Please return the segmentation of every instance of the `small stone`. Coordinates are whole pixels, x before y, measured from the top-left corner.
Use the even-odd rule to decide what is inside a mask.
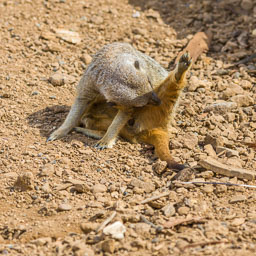
[[[184,146],[188,148],[189,149],[194,149],[198,144],[198,138],[194,133],[190,132],[188,134],[187,132],[183,138],[183,140]]]
[[[216,194],[225,193],[227,192],[227,186],[225,185],[220,185],[216,186],[216,187],[214,191]]]
[[[213,185],[209,184],[205,185],[202,189],[205,193],[212,193],[214,189]]]
[[[211,144],[215,150],[217,146],[223,146],[224,142],[222,138],[221,137],[217,137],[219,138],[213,136],[209,134],[207,134],[204,141],[204,144]]]
[[[241,95],[236,95],[231,98],[231,101],[235,102],[240,107],[246,107],[251,106],[255,103],[254,102],[253,98],[248,95],[240,94]]]
[[[174,215],[175,215],[176,211],[174,205],[175,204],[170,203],[168,204],[161,209],[166,217],[170,217]]]
[[[214,173],[211,171],[206,171],[199,173],[195,176],[200,177],[201,177],[205,179],[209,179],[213,177]]]
[[[19,176],[18,177],[15,183],[14,184],[14,188],[19,190],[21,191],[32,190],[34,187],[34,178],[32,173],[31,172],[27,172]]]
[[[222,98],[224,99],[228,99],[234,96],[239,94],[243,94],[244,92],[243,88],[240,86],[236,84],[232,83],[228,88],[227,86],[227,89],[223,91]]]
[[[87,65],[91,63],[92,59],[92,57],[88,54],[84,54],[81,58],[82,61]]]
[[[226,152],[226,156],[228,157],[237,156],[238,158],[239,154],[238,151],[234,150],[224,147],[222,147],[218,146],[217,148],[216,146],[216,153],[218,154],[224,151]]]
[[[64,75],[60,73],[56,73],[54,74],[49,78],[49,82],[54,86],[61,86],[65,84],[66,80],[64,76],[62,76]]]
[[[40,176],[52,176],[54,173],[55,169],[53,164],[45,164],[42,168],[40,174]]]
[[[160,174],[166,169],[167,165],[166,161],[162,161],[159,159],[152,165],[152,169],[158,174]]]
[[[247,198],[245,195],[236,195],[238,196],[233,196],[229,201],[230,204],[232,204],[245,201]]]
[[[241,4],[242,9],[246,10],[247,11],[251,10],[253,6],[253,0],[242,0],[240,6]]]
[[[216,153],[214,149],[213,150],[213,146],[210,144],[208,144],[204,146],[204,149],[207,154],[212,157],[216,157]]]
[[[104,241],[101,246],[102,246],[102,249],[104,252],[111,253],[111,254],[114,253],[116,247],[116,243],[115,240],[111,239]]]
[[[101,16],[97,16],[95,15],[91,17],[90,21],[95,24],[98,25],[102,24],[104,21],[104,20]]]
[[[79,192],[80,193],[86,193],[90,191],[90,187],[86,184],[75,184],[74,187],[75,191]]]
[[[243,224],[244,224],[245,220],[245,218],[235,218],[231,223],[232,226],[239,226]]]
[[[179,215],[187,215],[188,214],[190,210],[189,207],[183,206],[181,207],[179,207],[177,212],[178,212]]]
[[[135,18],[139,18],[140,17],[140,13],[141,12],[137,11],[131,15],[133,16],[131,17]]]
[[[72,208],[73,207],[69,204],[65,203],[61,204],[58,206],[58,211],[70,211]]]
[[[126,228],[125,227],[120,221],[118,221],[114,222],[115,223],[109,225],[103,229],[103,233],[106,235],[111,235],[112,237],[112,238],[120,240],[124,238],[124,233],[126,232]]]
[[[248,90],[246,89],[251,89],[253,86],[251,82],[247,80],[242,80],[240,83],[242,88]]]
[[[41,94],[37,91],[33,91],[31,95],[33,96]]]
[[[65,41],[69,43],[75,44],[79,44],[81,41],[81,39],[79,33],[72,31],[61,29],[56,29],[55,32],[59,38],[60,38]]]
[[[253,29],[252,34],[253,37],[256,37],[256,29]]]
[[[92,187],[92,192],[95,193],[103,193],[107,191],[107,187],[105,185],[101,184],[97,184]]]
[[[212,112],[220,114],[223,114],[233,109],[236,109],[237,107],[237,106],[236,102],[228,102],[224,101],[226,102],[221,102],[213,103],[210,105],[206,107],[205,106],[204,112]]]
[[[45,183],[42,187],[43,188],[41,188],[43,192],[47,193],[51,193],[51,189],[49,183]]]
[[[51,237],[41,237],[43,238],[39,238],[35,240],[31,241],[31,243],[36,245],[39,246],[45,246],[47,244],[51,243],[52,241]]]
[[[142,236],[146,236],[146,237],[150,234],[150,230],[151,226],[149,224],[143,223],[137,223],[134,225],[134,229],[136,233]]]
[[[80,226],[83,232],[86,234],[91,233],[89,232],[94,231],[98,228],[99,224],[90,222],[86,223],[82,223]]]

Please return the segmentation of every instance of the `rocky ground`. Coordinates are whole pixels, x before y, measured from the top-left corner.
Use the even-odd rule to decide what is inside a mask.
[[[171,173],[160,174],[161,163],[156,161],[149,145],[133,145],[121,140],[111,149],[99,151],[94,148],[95,141],[80,134],[72,133],[61,140],[46,143],[47,136],[61,124],[68,112],[74,98],[76,85],[94,53],[105,44],[116,41],[127,42],[159,61],[165,68],[172,67],[175,58],[196,31],[211,29],[213,36],[211,50],[197,61],[189,75],[189,82],[180,103],[172,130],[170,148],[178,162],[196,166],[200,160],[210,156],[221,162],[256,172],[256,151],[244,143],[255,142],[256,116],[256,70],[255,59],[242,64],[236,63],[255,53],[256,35],[256,5],[254,0],[187,1],[129,0],[2,0],[0,4],[0,148],[0,254],[7,255],[195,255],[256,255],[256,199],[255,188],[249,188],[221,185],[170,185]],[[244,180],[222,176],[208,170],[202,170],[195,173],[191,179],[202,181],[227,182],[256,185],[255,181]],[[159,199],[148,202],[142,201],[158,194]],[[215,105],[222,101],[221,107]]]

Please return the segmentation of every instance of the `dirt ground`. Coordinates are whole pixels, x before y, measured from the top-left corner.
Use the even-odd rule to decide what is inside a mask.
[[[99,151],[94,148],[95,140],[74,132],[60,140],[46,143],[46,137],[64,121],[75,95],[75,87],[94,53],[105,44],[116,41],[127,42],[154,58],[166,68],[172,68],[175,57],[197,31],[210,29],[213,34],[211,49],[198,60],[189,74],[189,80],[178,108],[170,140],[171,153],[178,162],[196,166],[201,159],[211,156],[229,165],[256,171],[256,151],[242,142],[255,142],[256,116],[256,70],[255,59],[239,65],[229,66],[255,53],[256,37],[256,4],[254,0],[221,0],[217,1],[181,0],[174,1],[142,0],[1,0],[0,5],[0,176],[0,254],[7,255],[221,255],[256,255],[256,189],[222,185],[170,185],[171,174],[159,174],[158,170],[161,163],[156,160],[150,145],[131,144],[121,140],[111,149]],[[211,171],[202,170],[194,174],[193,179],[199,181],[227,182],[256,185],[256,181],[250,181],[218,175]],[[118,221],[122,223],[121,228],[125,227],[124,238],[108,235],[105,229],[97,229],[111,214],[113,218],[107,226]],[[141,203],[144,199],[167,192],[164,197],[147,203]],[[59,29],[76,32],[72,43]],[[223,102],[225,109],[215,108],[215,102]],[[174,221],[191,219],[180,224]]]

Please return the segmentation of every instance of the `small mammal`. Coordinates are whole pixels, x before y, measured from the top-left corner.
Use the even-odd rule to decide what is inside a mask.
[[[185,53],[180,57],[175,69],[169,73],[154,60],[150,57],[136,50],[130,45],[126,43],[113,43],[103,47],[95,56],[85,72],[78,85],[76,98],[67,117],[64,122],[57,130],[52,133],[48,139],[50,141],[63,137],[73,129],[86,135],[93,138],[100,139],[95,146],[100,149],[108,148],[113,146],[118,135],[133,143],[144,142],[154,146],[156,155],[162,160],[167,162],[167,166],[172,169],[181,170],[186,167],[174,161],[169,150],[169,140],[168,129],[180,96],[186,84],[186,74],[192,64],[192,58],[190,58],[189,53]],[[82,123],[84,127],[77,127]]]

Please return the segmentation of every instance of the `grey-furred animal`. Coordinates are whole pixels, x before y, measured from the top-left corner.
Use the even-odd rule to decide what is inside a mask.
[[[120,131],[131,117],[135,107],[142,107],[146,105],[159,105],[161,101],[153,90],[168,76],[168,72],[163,68],[154,60],[150,57],[136,50],[130,45],[126,43],[112,43],[105,46],[96,53],[92,61],[86,70],[79,83],[77,89],[77,95],[69,113],[64,122],[59,128],[50,135],[47,141],[52,141],[60,138],[68,134],[74,127],[78,126],[82,118],[89,110],[91,106],[101,98],[113,104],[118,110],[116,115],[104,136],[95,146],[100,149],[112,147],[116,138]]]

